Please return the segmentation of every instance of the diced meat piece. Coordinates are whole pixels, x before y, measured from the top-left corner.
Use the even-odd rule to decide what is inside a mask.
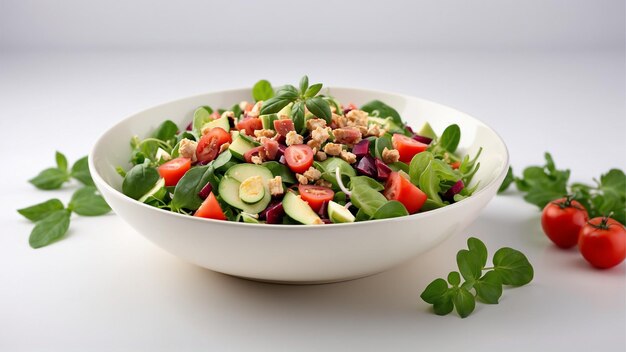
[[[311,131],[312,131],[318,128],[318,127],[323,129],[324,128],[326,127],[326,122],[324,119],[314,118],[316,119],[311,119],[307,120],[306,125],[308,130]]]
[[[391,163],[398,162],[400,156],[398,150],[394,149],[388,149],[386,146],[383,150],[382,155],[382,161],[388,164]]]
[[[321,177],[321,172],[314,167],[311,166],[308,170],[303,173],[303,177],[304,175],[308,180],[311,183],[317,180]]]
[[[273,122],[275,130],[276,130],[279,135],[284,136],[286,137],[289,132],[291,131],[295,131],[294,125],[292,120],[290,119],[279,119],[281,120],[276,120]]]
[[[350,164],[355,163],[357,159],[355,154],[345,151],[342,150],[340,156],[343,160]]]
[[[276,141],[272,139],[263,139],[262,144],[266,158],[269,160],[275,160],[277,156],[279,148],[279,143]]]
[[[281,176],[277,176],[272,179],[269,180],[269,184],[268,184],[271,196],[275,196],[282,195],[284,191],[282,183],[282,179]]]
[[[196,152],[197,146],[197,142],[186,138],[184,138],[180,141],[179,148],[179,156],[191,159],[193,163],[194,162],[197,161]]]
[[[302,136],[298,134],[294,131],[291,131],[286,134],[286,144],[289,146],[299,144],[303,144],[303,136]]]
[[[342,146],[341,144],[331,143],[327,143],[324,147],[324,152],[329,155],[336,156],[340,155],[342,150]]]
[[[362,138],[360,130],[356,128],[352,127],[347,127],[343,128],[339,128],[332,131],[335,138],[335,142],[349,145],[353,145],[359,142]]]

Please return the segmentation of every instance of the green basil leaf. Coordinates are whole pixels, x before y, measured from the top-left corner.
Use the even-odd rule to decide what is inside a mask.
[[[452,299],[452,293],[450,288],[442,297],[433,303],[433,309],[434,313],[441,316],[449,314],[454,309],[454,305]]]
[[[264,101],[269,99],[274,96],[274,91],[272,86],[270,82],[266,80],[260,80],[253,86],[252,93],[253,98],[257,101]]]
[[[275,95],[276,96],[282,96],[283,98],[290,99],[290,101],[293,101],[300,97],[298,90],[292,85],[285,85],[280,87],[279,87]]]
[[[498,193],[501,193],[507,190],[509,187],[514,181],[514,179],[512,167],[509,166],[507,173],[501,185],[498,190]]]
[[[455,152],[457,148],[460,141],[461,134],[460,127],[456,124],[452,124],[446,128],[437,143],[439,147],[451,153]]]
[[[352,176],[348,185],[350,189],[354,189],[360,187],[366,187],[378,192],[384,190],[384,186],[379,182],[369,177],[365,176]],[[345,166],[350,164],[341,164],[340,167],[345,168]],[[332,172],[336,168],[332,167]],[[345,171],[344,169],[340,169],[340,171]]]
[[[382,219],[398,217],[404,216],[408,216],[409,214],[404,205],[399,202],[394,200],[390,200],[379,208],[378,208],[371,218],[376,219]]]
[[[95,186],[86,186],[74,192],[74,193],[68,206],[68,208],[77,214],[83,216],[96,216],[103,215],[111,211],[111,209],[104,199],[99,193]]]
[[[487,262],[488,252],[486,247],[484,243],[477,238],[471,236],[467,241],[468,247],[470,252],[472,252],[477,256],[478,262],[480,265],[481,270],[485,267]]]
[[[387,202],[387,199],[380,193],[370,188],[366,187],[356,187],[351,190],[351,200],[354,205],[361,210],[371,217],[373,216],[380,207]]]
[[[203,201],[198,194],[205,185],[211,180],[215,181],[214,170],[212,165],[207,165],[203,166],[195,167],[187,171],[177,184],[174,193],[171,204],[173,210],[178,211],[182,209],[195,210],[199,208]],[[218,189],[218,185],[212,183],[214,191]]]
[[[438,193],[440,192],[440,180],[436,174],[432,167],[432,160],[426,168],[422,173],[419,178],[418,187],[427,195],[429,199],[433,200],[437,204],[442,204],[442,200]]]
[[[494,270],[500,277],[503,284],[515,286],[521,286],[527,284],[532,280],[534,273],[533,268],[524,254],[512,248],[505,247],[500,249],[495,253],[493,258]]]
[[[432,152],[425,151],[415,155],[412,159],[409,166],[409,171],[408,173],[410,177],[411,182],[416,185],[419,185],[420,176],[423,173],[434,158]]]
[[[139,164],[130,169],[127,173],[122,184],[122,192],[126,195],[137,200],[149,191],[156,183],[159,180],[160,176],[156,169],[145,164]]]
[[[315,97],[309,98],[304,102],[307,108],[315,117],[321,118],[325,120],[327,124],[331,124],[332,113],[328,102],[321,97]]]
[[[488,271],[487,273],[474,283],[474,288],[476,292],[478,298],[485,303],[492,304],[497,304],[502,294],[502,284],[501,280],[499,276],[496,272],[492,271]]]
[[[294,128],[298,133],[302,133],[306,129],[305,114],[304,103],[301,101],[296,101],[293,105],[291,111],[291,117],[294,123]]]
[[[175,139],[176,135],[178,131],[178,126],[174,122],[170,120],[166,120],[158,126],[156,130],[153,133],[152,137],[160,140],[165,142],[169,142],[171,140]]]
[[[262,163],[262,165],[269,169],[274,177],[280,176],[283,183],[292,184],[298,183],[297,182],[296,178],[286,165],[281,164],[275,161],[270,161]]]
[[[85,185],[95,185],[91,176],[88,164],[88,158],[86,155],[85,157],[78,159],[73,165],[70,173],[71,177],[77,180]]]
[[[271,98],[266,100],[265,100],[261,108],[260,114],[263,115],[277,113],[291,102],[296,99],[291,99],[286,97],[280,96],[275,96]]]
[[[303,96],[309,86],[309,84],[308,75],[307,77],[306,75],[302,77],[299,84],[300,92]]]
[[[64,209],[53,212],[44,218],[38,221],[31,232],[29,239],[29,243],[32,248],[40,248],[48,245],[63,237],[66,233],[69,227],[71,211]]]
[[[457,312],[462,319],[468,316],[474,311],[475,307],[475,298],[468,290],[463,288],[459,288],[455,293],[453,300],[453,302]]]
[[[516,186],[521,191],[528,193],[523,198],[528,202],[534,204],[543,209],[550,201],[568,195],[567,184],[570,174],[570,170],[557,170],[550,153],[545,153],[546,165],[543,167],[532,166],[524,169],[521,179],[515,179]]]
[[[378,100],[374,100],[367,103],[361,107],[361,110],[368,112],[371,116],[383,118],[391,117],[392,121],[399,126],[405,126],[399,113],[395,109],[384,103]]]
[[[35,222],[41,220],[56,211],[64,209],[63,203],[58,199],[50,199],[50,200],[17,210],[21,215],[30,220]]]
[[[420,296],[426,303],[433,304],[445,294],[448,289],[448,285],[445,280],[441,279],[442,278],[437,278],[428,285],[424,290]]]
[[[64,154],[60,153],[61,152],[56,151],[55,156],[57,167],[59,169],[65,172],[67,172],[68,168],[68,163],[67,159]]]
[[[304,94],[305,99],[306,98],[310,98],[313,97],[318,94],[321,89],[323,86],[323,84],[321,83],[316,83],[318,84],[314,84],[309,87],[308,88]]]
[[[460,250],[457,254],[456,259],[459,270],[464,279],[468,281],[472,282],[480,278],[482,271],[481,259],[480,255],[476,252],[472,252],[467,250]]]
[[[454,286],[458,286],[460,283],[460,276],[458,272],[454,271],[449,273],[447,278],[448,282],[449,283]]]
[[[67,172],[56,168],[48,168],[39,173],[38,175],[28,181],[39,189],[48,190],[57,189],[61,188],[63,183],[69,180],[69,176]]]
[[[233,159],[232,152],[231,154],[230,150],[226,150],[217,156],[217,158],[211,162],[213,169],[218,171],[225,170],[227,169],[226,165]]]
[[[195,110],[193,115],[192,130],[197,133],[200,133],[203,125],[211,120],[211,114],[213,113],[213,109],[209,106],[201,106]]]

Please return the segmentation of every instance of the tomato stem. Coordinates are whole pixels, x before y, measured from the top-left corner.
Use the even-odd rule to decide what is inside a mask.
[[[607,215],[604,215],[600,223],[596,225],[597,224],[592,224],[589,220],[588,223],[589,225],[597,229],[606,230],[608,230],[610,226],[609,227],[608,222],[609,218],[613,215],[613,212],[611,212]]]

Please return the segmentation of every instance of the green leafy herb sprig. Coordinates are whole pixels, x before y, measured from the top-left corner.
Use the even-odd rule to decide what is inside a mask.
[[[476,299],[488,304],[497,304],[502,294],[502,285],[519,286],[527,284],[532,280],[534,273],[533,268],[523,253],[511,248],[503,247],[494,253],[492,267],[487,267],[488,252],[483,242],[476,238],[470,237],[467,242],[469,248],[458,251],[456,258],[459,272],[455,271],[448,273],[447,281],[442,278],[436,279],[429,284],[420,296],[425,302],[432,304],[436,315],[447,315],[455,309],[461,318],[465,318],[475,310]]]
[[[601,175],[599,180],[594,179],[595,185],[590,185],[582,183],[575,183],[569,184],[570,170],[558,170],[550,153],[545,153],[546,164],[542,166],[531,166],[524,169],[520,178],[514,175],[512,168],[510,168],[498,192],[504,192],[514,182],[518,190],[524,193],[524,199],[528,202],[537,206],[542,210],[550,201],[570,195],[584,206],[591,218],[604,216],[613,213],[612,218],[626,225],[626,176],[621,169],[612,169]]]
[[[61,188],[63,184],[69,181],[73,178],[86,185],[93,185],[93,181],[89,172],[88,166],[87,157],[83,157],[75,162],[70,169],[67,159],[64,154],[57,151],[55,157],[57,166],[45,169],[28,181],[36,187],[43,190],[51,190]]]
[[[36,177],[29,181],[38,188],[46,190],[58,189],[72,177],[86,185],[75,191],[66,207],[61,200],[55,198],[24,208],[16,210],[23,216],[36,224],[31,233],[29,239],[29,243],[32,248],[38,248],[46,246],[64,237],[68,230],[72,213],[82,216],[96,216],[103,215],[111,211],[111,209],[95,187],[88,168],[87,157],[82,158],[75,162],[73,168],[68,172],[66,157],[61,152],[56,152],[57,167],[44,170]]]
[[[300,81],[298,89],[292,85],[285,85],[277,89],[274,95],[270,94],[271,85],[266,81],[259,81],[253,88],[253,96],[258,100],[264,100],[259,98],[265,98],[260,113],[263,115],[268,114],[277,113],[287,105],[293,103],[291,110],[294,123],[296,130],[301,130],[297,127],[305,124],[305,106],[314,116],[324,119],[330,125],[332,115],[329,102],[322,96],[317,96],[323,86],[321,82],[309,86],[309,80],[305,74]]]

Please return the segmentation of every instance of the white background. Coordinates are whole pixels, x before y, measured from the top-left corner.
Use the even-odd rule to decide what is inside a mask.
[[[624,1],[471,1],[345,3],[268,1],[248,5],[243,2],[141,1],[107,2],[0,1],[0,125],[4,155],[1,179],[4,189],[0,210],[0,351],[63,350],[305,350],[444,350],[502,348],[513,351],[542,350],[624,350],[626,346],[626,264],[604,271],[590,269],[575,249],[564,252],[552,246],[541,232],[538,211],[513,190],[495,198],[468,231],[404,265],[372,277],[338,284],[311,286],[281,286],[240,280],[191,266],[151,245],[114,215],[95,218],[74,218],[67,239],[40,250],[29,249],[27,239],[32,225],[21,219],[14,209],[57,196],[66,202],[78,185],[70,184],[65,191],[38,191],[25,181],[53,162],[54,149],[64,151],[72,161],[87,153],[96,138],[115,122],[138,110],[179,97],[215,90],[249,86],[262,77],[277,83],[294,82],[306,72],[314,82],[396,91],[438,101],[474,115],[496,129],[507,143],[515,170],[542,162],[543,151],[551,151],[559,167],[572,169],[572,179],[589,182],[612,167],[626,168],[625,45]],[[536,276],[529,286],[505,291],[500,305],[480,305],[468,319],[434,316],[418,296],[429,281],[454,269],[454,256],[471,234],[484,240],[491,252],[504,245],[523,250],[535,266]]]

